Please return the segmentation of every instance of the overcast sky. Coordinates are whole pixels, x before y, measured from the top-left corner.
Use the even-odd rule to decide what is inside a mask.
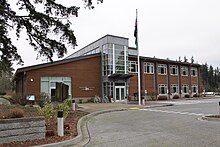
[[[75,18],[76,17],[71,18],[72,24],[73,22],[72,29],[74,30],[78,46],[73,50],[68,50],[67,56],[107,34],[109,34],[129,38],[129,47],[135,47],[134,30],[136,13],[136,9],[138,9],[138,22],[139,44],[140,56],[154,57],[164,59],[168,58],[172,60],[177,60],[181,56],[182,61],[185,55],[189,60],[193,55],[195,62],[202,64],[207,63],[216,67],[220,67],[220,7],[220,0],[104,0],[104,3],[98,5],[92,10],[85,9],[82,4],[81,0],[78,0],[80,8],[79,13],[79,17]],[[16,42],[18,50],[24,61],[24,66],[28,66],[37,64],[44,63],[43,58],[36,60],[38,54],[28,45],[29,44],[21,39]],[[69,0],[62,0],[62,2],[71,5]],[[15,69],[23,66],[14,66]]]

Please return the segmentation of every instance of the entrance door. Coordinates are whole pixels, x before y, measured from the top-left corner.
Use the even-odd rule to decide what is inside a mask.
[[[115,86],[115,98],[116,102],[119,102],[124,101],[125,97],[125,87],[123,86]]]

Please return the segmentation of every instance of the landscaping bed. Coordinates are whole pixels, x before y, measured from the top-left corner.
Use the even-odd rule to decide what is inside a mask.
[[[77,123],[80,118],[88,114],[89,113],[85,112],[77,110],[78,111],[70,111],[69,114],[66,119],[64,124],[65,128],[65,133],[63,137],[61,137],[57,136],[57,121],[56,119],[52,119],[51,118],[50,123],[47,124],[46,128],[47,132],[46,137],[45,139],[22,141],[12,142],[10,143],[0,144],[0,147],[15,147],[13,146],[19,147],[23,147],[36,145],[40,145],[45,144],[58,142],[66,140],[71,139],[77,136]],[[24,110],[24,117],[29,117],[40,116],[40,115],[35,107],[25,107],[18,105],[0,105],[0,112],[6,112],[14,108],[18,108]]]

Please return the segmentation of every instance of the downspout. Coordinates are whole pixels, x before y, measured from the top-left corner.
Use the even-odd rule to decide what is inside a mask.
[[[197,79],[198,90],[198,94],[199,96],[201,92],[200,89],[200,67],[198,67],[197,70],[198,71],[197,74],[198,72]]]
[[[157,72],[156,68],[157,66],[157,62],[155,62],[154,67],[154,95],[157,100]]]
[[[189,94],[191,97],[191,63],[190,66],[188,68],[188,82],[189,88],[188,86],[189,90]]]
[[[182,66],[178,65],[178,84],[180,97],[181,99],[181,93],[182,95],[181,90],[181,67]]]
[[[171,64],[167,63],[167,73],[166,77],[167,81],[167,91],[168,99],[170,99],[170,65]]]

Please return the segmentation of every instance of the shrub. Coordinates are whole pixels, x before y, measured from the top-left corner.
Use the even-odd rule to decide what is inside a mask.
[[[173,99],[179,99],[180,98],[178,94],[174,94],[173,97]]]
[[[190,98],[190,95],[189,94],[185,94],[185,98]]]
[[[19,118],[24,117],[24,110],[18,108],[14,108],[10,110],[9,113],[9,117],[12,118]]]
[[[151,95],[150,96],[151,100],[154,100],[152,101],[156,100],[155,93],[153,92],[149,94]]]
[[[0,112],[0,119],[5,119],[9,118],[9,113],[7,112]]]
[[[198,94],[194,94],[193,97],[199,97],[199,95]]]
[[[14,108],[7,111],[1,112],[0,113],[0,119],[4,119],[15,118],[19,118],[24,117],[24,110],[18,108]]]
[[[66,119],[68,115],[72,105],[72,101],[68,99],[67,99],[62,103],[58,104],[55,108],[56,113],[61,110],[63,111],[63,115],[64,121]]]
[[[27,102],[26,98],[18,98],[18,103],[23,106],[24,106],[28,103]]]
[[[41,95],[41,100],[39,101],[39,105],[42,107],[48,103],[50,102],[50,98],[48,94],[44,92],[42,92]]]
[[[66,99],[65,101],[64,99],[64,104],[70,107],[71,109],[72,105],[72,99]]]
[[[43,107],[39,107],[38,110],[39,114],[44,116],[45,118],[46,124],[48,125],[51,119],[54,118],[55,112],[52,104],[47,104]]]
[[[55,118],[57,115],[58,111],[62,110],[63,112],[63,116],[64,120],[66,119],[72,106],[72,101],[71,99],[67,99],[62,103],[60,103],[55,106],[54,106],[50,103],[43,105],[45,106],[41,108],[40,106],[38,109],[39,114],[44,116],[45,118],[46,124],[49,125],[50,120]]]
[[[82,103],[84,101],[81,99],[79,99],[79,103]]]
[[[169,98],[165,95],[159,95],[158,98],[158,100],[167,100]]]
[[[89,103],[94,102],[94,98],[93,97],[89,99],[86,101]]]

